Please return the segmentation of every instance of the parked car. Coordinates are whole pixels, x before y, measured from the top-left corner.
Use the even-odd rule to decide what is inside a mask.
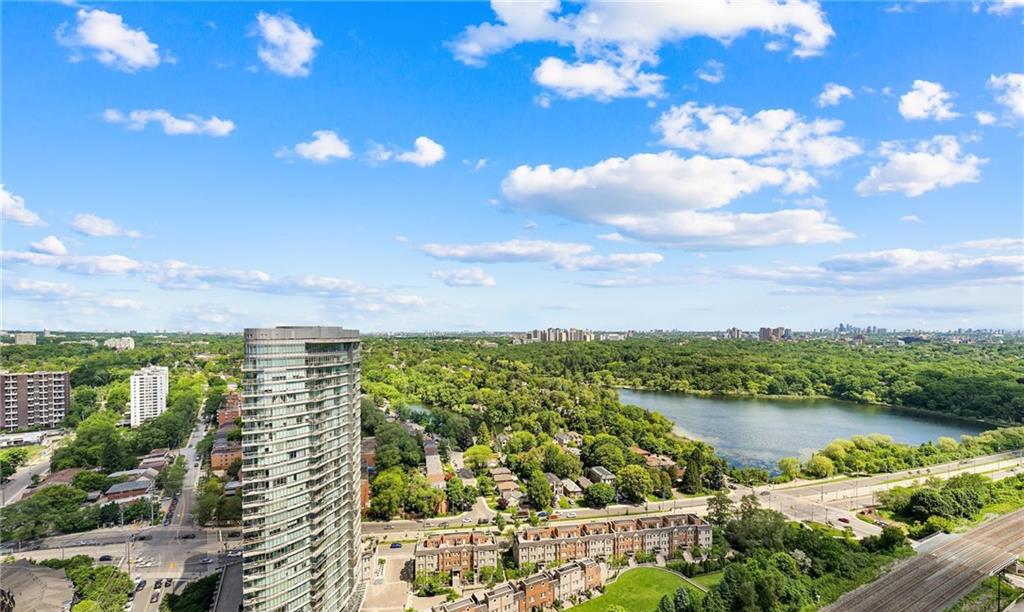
[[[465,524],[467,524],[471,522],[473,520],[469,517],[463,517],[462,519],[462,523]]]
[[[113,557],[110,555],[102,555],[97,559],[102,562],[105,561],[112,561]]]
[[[160,598],[160,594],[158,592],[154,592],[151,596],[150,601],[150,603],[156,603],[158,602]]]
[[[402,544],[399,542],[395,542],[391,543],[390,548],[395,549],[397,549],[402,548]]]
[[[542,512],[537,512],[536,515],[539,519],[544,519],[548,517],[548,513],[544,511],[540,511]]]
[[[195,539],[197,534],[193,533],[186,533],[182,535],[179,537],[182,539]]]
[[[138,592],[144,589],[147,583],[145,579],[139,579],[136,585],[136,587],[135,591]]]
[[[233,558],[240,557],[241,555],[241,551],[237,550],[232,550],[227,553],[228,558]]]
[[[575,518],[577,517],[577,513],[573,511],[569,511],[571,512],[567,512],[566,515],[569,518]]]
[[[172,584],[172,580],[171,578],[167,578],[165,579],[164,580],[164,587],[170,587]]]

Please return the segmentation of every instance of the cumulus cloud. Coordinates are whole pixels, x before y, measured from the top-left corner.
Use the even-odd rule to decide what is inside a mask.
[[[695,73],[696,77],[708,83],[716,84],[720,83],[725,79],[724,64],[715,60],[709,60],[700,68]]]
[[[988,12],[995,14],[1004,15],[1009,14],[1015,10],[1020,9],[1024,9],[1024,0],[994,0],[991,2],[986,3]]]
[[[606,255],[591,255],[571,257],[554,262],[557,268],[568,270],[597,271],[632,271],[651,267],[663,261],[664,257],[657,253],[617,253]]]
[[[63,45],[73,50],[72,61],[79,61],[87,54],[91,54],[97,61],[111,68],[131,73],[144,68],[155,68],[161,61],[158,51],[158,45],[150,41],[144,30],[128,28],[120,15],[97,9],[80,8],[76,14],[76,23],[69,32],[69,24],[64,24],[57,30],[57,39]]]
[[[959,113],[953,111],[953,106],[952,102],[953,94],[945,90],[941,84],[923,80],[914,80],[912,90],[901,96],[898,107],[900,113],[905,119],[914,120],[934,119],[938,121],[946,121],[958,117]]]
[[[304,77],[309,75],[317,47],[321,45],[321,41],[317,39],[309,28],[302,29],[291,17],[284,15],[270,15],[261,11],[257,16],[257,33],[261,40],[258,50],[258,57],[272,72],[289,77]]]
[[[492,4],[496,22],[469,26],[448,45],[457,59],[467,65],[482,66],[488,57],[524,43],[553,42],[573,49],[575,59],[570,62],[554,57],[545,57],[534,71],[534,79],[542,86],[564,97],[591,97],[602,100],[624,97],[654,97],[663,95],[664,76],[647,70],[659,63],[658,52],[663,45],[698,36],[709,37],[727,43],[752,31],[761,31],[774,36],[780,51],[792,40],[794,56],[805,57],[821,54],[834,33],[817,3],[798,0],[782,3],[771,0],[756,0],[742,3],[719,1],[690,4],[669,3],[653,4],[590,2],[573,12],[564,11],[558,0],[525,3],[494,0]]]
[[[165,134],[172,135],[207,135],[217,137],[227,136],[236,128],[233,121],[213,116],[206,118],[193,114],[189,114],[184,117],[176,117],[164,109],[142,110],[133,110],[126,114],[117,109],[107,109],[103,114],[104,120],[109,123],[123,124],[130,130],[142,130],[151,122],[159,123],[162,127]]]
[[[984,111],[980,111],[975,113],[975,118],[979,124],[985,126],[995,124],[998,118],[993,114],[989,112]]]
[[[611,232],[609,233],[600,234],[596,237],[601,240],[613,242],[623,242],[627,239],[618,232]]]
[[[843,128],[843,121],[822,119],[807,120],[792,110],[784,109],[761,110],[748,118],[741,109],[730,107],[700,106],[693,102],[672,107],[662,114],[654,128],[661,134],[661,142],[669,146],[714,154],[744,157],[758,157],[769,163],[786,163],[798,165],[831,166],[862,152],[859,144],[853,139],[834,135]]]
[[[819,107],[835,106],[839,105],[843,98],[853,98],[854,96],[850,88],[831,82],[826,84],[821,94],[817,97],[816,102]]]
[[[657,154],[638,154],[628,158],[611,158],[580,169],[521,166],[511,171],[502,182],[503,194],[515,208],[543,211],[575,220],[612,226],[619,235],[681,248],[702,247],[740,248],[744,247],[838,241],[853,236],[836,224],[823,210],[786,210],[769,213],[711,213],[702,211],[723,207],[741,196],[756,192],[765,187],[778,187],[785,193],[798,191],[814,180],[804,173],[757,165],[735,158],[680,157],[673,151]]]
[[[454,287],[491,287],[496,284],[495,279],[484,272],[481,268],[475,267],[471,268],[438,271],[432,272],[432,277],[445,283],[446,285]]]
[[[1014,250],[1024,250],[1024,238],[993,238],[989,239],[972,240],[954,244],[944,248],[948,250],[974,250],[991,251]]]
[[[136,238],[141,237],[140,231],[127,229],[122,227],[113,220],[100,217],[95,214],[79,214],[74,217],[72,224],[73,229],[78,233],[94,237],[113,237],[122,236]]]
[[[4,185],[0,183],[0,219],[27,226],[45,226],[46,224],[39,215],[28,208],[23,197],[8,191]]]
[[[917,143],[910,151],[898,142],[884,142],[879,151],[885,159],[884,163],[874,165],[867,176],[856,185],[855,190],[859,195],[864,196],[895,192],[902,193],[909,197],[916,197],[935,189],[965,183],[978,182],[981,172],[979,168],[989,160],[972,155],[964,155],[956,138],[948,135],[941,135]]]
[[[38,253],[53,255],[66,255],[67,249],[61,240],[55,236],[49,235],[38,241],[30,244],[31,251]]]
[[[346,140],[341,138],[333,130],[319,130],[313,132],[313,140],[306,142],[300,142],[291,148],[283,147],[275,153],[275,157],[282,158],[299,157],[320,164],[327,163],[334,160],[351,158],[353,154]]]
[[[917,215],[905,215],[901,217],[901,221],[911,223],[917,223],[922,221]]]
[[[395,159],[399,161],[413,164],[420,167],[426,167],[434,165],[444,159],[446,154],[444,147],[440,144],[425,136],[419,136],[414,142],[414,149],[410,151],[402,152],[396,154]]]
[[[996,100],[1008,109],[1012,115],[1018,118],[1024,117],[1024,73],[1006,73],[1001,75],[991,75],[987,82],[988,87],[996,92]]]

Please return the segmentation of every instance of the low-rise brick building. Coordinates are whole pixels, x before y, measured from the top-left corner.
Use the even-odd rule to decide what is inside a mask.
[[[542,566],[571,561],[583,558],[605,559],[615,555],[632,556],[639,552],[670,554],[677,549],[688,549],[698,544],[703,548],[710,548],[712,540],[712,529],[710,524],[693,514],[677,514],[664,516],[591,523],[582,525],[535,528],[529,528],[517,533],[513,541],[513,556],[517,563],[535,563]]]
[[[539,572],[519,581],[509,582],[456,601],[435,606],[433,612],[530,612],[534,610],[552,609],[557,600],[564,605],[578,597],[595,590],[605,582],[606,566],[586,557],[553,569]]]
[[[415,574],[442,572],[449,572],[460,575],[469,572],[475,572],[484,567],[497,567],[499,555],[498,547],[493,536],[480,532],[464,532],[433,534],[417,543],[414,555]]]

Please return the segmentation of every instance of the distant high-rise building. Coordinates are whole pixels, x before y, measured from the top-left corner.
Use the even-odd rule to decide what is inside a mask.
[[[743,337],[743,332],[739,328],[733,327],[726,330],[726,334],[725,335],[727,339],[739,339]]]
[[[163,366],[149,365],[138,370],[131,376],[130,426],[134,428],[164,413],[167,406],[168,384],[168,368]]]
[[[0,429],[11,430],[39,427],[50,427],[59,423],[66,415],[70,400],[70,379],[69,372],[59,372],[42,371],[29,373],[0,373]]]
[[[759,331],[759,341],[775,342],[780,341],[785,338],[789,338],[791,335],[791,331],[783,327],[777,327],[773,328],[767,327],[761,327]]]
[[[35,333],[26,332],[22,333],[14,333],[14,340],[16,345],[33,345],[37,344],[37,336]]]
[[[243,606],[247,612],[342,612],[359,607],[357,586],[361,578],[360,521],[360,332],[334,327],[281,327],[244,330],[242,423],[243,447]]]

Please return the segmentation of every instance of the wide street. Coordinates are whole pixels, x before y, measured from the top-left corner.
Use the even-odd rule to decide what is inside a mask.
[[[49,470],[52,447],[47,446],[34,458],[30,464],[20,467],[10,479],[0,487],[0,499],[2,499],[2,506],[6,506],[19,500],[21,494],[31,483],[33,476],[41,477]]]
[[[835,612],[872,612],[880,610],[898,610],[902,612],[925,612],[944,609],[974,588],[983,579],[1004,567],[1024,552],[1024,510],[1020,510],[991,521],[953,541],[904,562],[877,580],[847,594],[826,609]]]

